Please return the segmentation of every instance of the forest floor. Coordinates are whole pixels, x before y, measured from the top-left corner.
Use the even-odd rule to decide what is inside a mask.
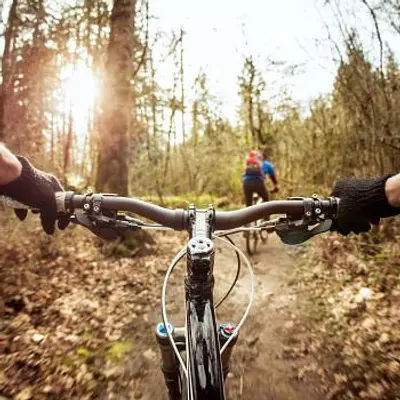
[[[154,334],[156,324],[160,321],[160,297],[162,282],[169,262],[185,241],[185,235],[170,232],[154,234],[155,244],[132,256],[110,257],[110,247],[100,245],[99,240],[78,227],[69,228],[68,233],[60,232],[53,238],[44,235],[36,224],[5,224],[0,247],[0,399],[28,400],[35,399],[166,399],[159,363],[159,356]],[[227,380],[228,399],[339,399],[337,388],[347,378],[340,375],[338,383],[331,380],[330,366],[338,363],[329,348],[324,349],[322,337],[310,334],[309,305],[312,297],[299,282],[299,264],[304,264],[305,251],[284,247],[274,236],[252,258],[256,275],[256,293],[253,308],[242,330],[232,358],[232,369]],[[218,320],[237,322],[246,306],[248,281],[243,267],[237,288],[217,312]],[[216,281],[215,298],[219,298],[229,286],[236,273],[235,258],[227,249],[217,246],[215,277]],[[169,311],[174,325],[183,325],[183,286],[184,264],[180,264],[173,276],[168,297]],[[242,238],[236,241],[243,248]]]

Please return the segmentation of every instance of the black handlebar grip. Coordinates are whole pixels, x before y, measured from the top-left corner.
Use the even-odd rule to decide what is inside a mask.
[[[105,210],[124,211],[131,212],[176,230],[183,230],[187,228],[187,211],[180,209],[172,210],[134,198],[122,197],[110,195],[103,195],[99,194],[101,201],[101,205]],[[59,192],[57,202],[59,211],[68,212],[73,212],[74,209],[84,209],[91,210],[93,195],[76,195],[72,192]]]

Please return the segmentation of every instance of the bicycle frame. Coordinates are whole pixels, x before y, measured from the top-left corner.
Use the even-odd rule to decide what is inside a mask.
[[[233,349],[238,339],[238,333],[231,337],[235,328],[234,324],[228,323],[217,325],[214,312],[213,293],[214,279],[213,275],[214,259],[214,246],[211,239],[214,228],[215,216],[214,209],[210,206],[208,210],[196,210],[194,206],[190,206],[187,217],[188,223],[189,240],[186,253],[187,273],[185,281],[186,314],[185,327],[173,327],[170,323],[168,329],[180,354],[186,351],[188,379],[184,376],[183,369],[179,370],[179,362],[174,352],[164,324],[159,322],[156,329],[156,336],[161,353],[161,368],[170,400],[199,400],[206,399],[225,400],[224,381],[230,369],[230,359]],[[226,342],[231,339],[223,354],[220,356],[220,349]]]
[[[186,344],[187,350],[188,386],[189,400],[225,400],[224,383],[221,362],[220,347],[213,302],[213,293],[214,279],[213,275],[214,257],[214,247],[211,238],[215,215],[214,210],[211,206],[206,210],[196,210],[193,206],[189,210],[189,217],[190,225],[189,229],[190,237],[187,254],[187,277],[185,281],[186,295],[186,329],[187,335]]]

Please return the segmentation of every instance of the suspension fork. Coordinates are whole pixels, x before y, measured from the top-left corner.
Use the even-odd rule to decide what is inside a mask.
[[[159,323],[156,328],[156,337],[161,356],[160,368],[163,373],[169,400],[187,400],[182,398],[182,385],[181,380],[186,378],[180,375],[180,365],[168,337],[163,323]],[[230,360],[234,346],[236,345],[238,338],[238,334],[236,334],[221,356],[222,372],[225,381],[231,368]],[[186,348],[186,333],[184,327],[175,327],[170,323],[168,328],[172,335],[179,351],[183,353]],[[232,334],[235,328],[235,324],[229,323],[219,325],[219,341],[221,349]]]
[[[164,379],[168,394],[170,400],[182,400],[182,388],[181,379],[185,377],[180,376],[179,362],[176,356],[167,334],[167,331],[163,323],[159,323],[156,328],[156,337],[159,347],[161,355],[161,359],[160,368],[164,375]],[[168,323],[168,329],[172,335],[179,351],[182,352],[185,348],[186,336],[184,327],[175,327]]]
[[[221,356],[221,361],[223,373],[224,381],[231,369],[231,365],[230,361],[233,349],[237,342],[238,338],[238,333],[236,333],[224,351]],[[228,340],[232,335],[236,327],[236,325],[232,323],[223,323],[225,324],[220,324],[219,329],[219,335],[220,347],[222,348],[223,346]]]

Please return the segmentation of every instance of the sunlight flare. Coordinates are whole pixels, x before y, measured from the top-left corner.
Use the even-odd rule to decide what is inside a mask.
[[[93,108],[99,94],[99,83],[98,79],[92,70],[83,62],[78,62],[75,66],[71,64],[66,65],[62,70],[61,74],[65,103],[65,111],[68,115],[70,107],[72,116],[74,130],[78,137],[82,137],[86,135]]]

